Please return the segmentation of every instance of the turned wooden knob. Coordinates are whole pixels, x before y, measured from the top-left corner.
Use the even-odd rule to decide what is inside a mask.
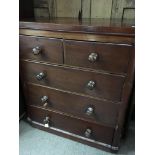
[[[94,108],[93,107],[89,107],[87,108],[85,113],[90,116],[90,115],[94,114]]]
[[[92,80],[87,83],[87,88],[90,90],[94,89],[96,85],[95,81],[92,81]]]
[[[88,60],[91,62],[96,62],[98,58],[98,54],[96,53],[92,53],[88,56]]]
[[[91,129],[87,128],[84,134],[86,136],[84,137],[90,138],[92,131]]]
[[[50,123],[49,118],[47,115],[43,121],[45,127],[48,128],[49,126],[49,121]]]
[[[48,104],[47,100],[48,102],[48,96],[43,96],[41,99],[42,104],[43,102],[43,107],[46,107]]]
[[[39,81],[45,78],[45,73],[41,72],[37,75],[36,76],[37,80],[39,80]]]
[[[37,46],[32,49],[32,53],[35,55],[37,55],[41,53],[41,47]]]

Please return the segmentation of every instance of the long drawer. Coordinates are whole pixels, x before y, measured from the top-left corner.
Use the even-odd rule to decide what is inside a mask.
[[[46,65],[35,63],[33,63],[22,61],[20,67],[21,65],[21,74],[24,79],[26,81],[51,87],[65,90],[82,94],[95,97],[96,98],[104,99],[108,100],[117,101],[121,101],[121,96],[124,82],[125,78],[121,76],[108,74],[104,74],[95,72],[85,71],[81,70],[73,69],[66,67],[60,67],[56,66]]]
[[[28,36],[20,35],[19,41],[20,43],[20,58],[25,59],[31,59],[40,61],[44,61],[52,63],[63,63],[63,45],[61,40],[59,39],[51,38]]]
[[[109,125],[114,127],[116,124],[118,111],[119,111],[120,104],[117,104],[106,101],[101,101],[82,96],[68,93],[61,91],[56,90],[38,85],[28,83],[27,86],[27,96],[28,102],[26,104],[39,106],[44,108],[57,110],[83,119],[83,118],[91,121]]]
[[[35,121],[45,125],[47,127],[52,127],[60,129],[74,134],[80,135],[80,136],[95,140],[96,141],[98,141],[106,143],[111,144],[114,130],[114,128],[103,126],[97,125],[80,120],[63,115],[59,113],[52,112],[48,110],[43,109],[34,107],[33,106],[29,106],[27,107],[28,113],[28,117],[32,119],[32,121]]]
[[[120,73],[126,73],[128,69],[128,65],[131,51],[133,48],[131,45],[127,45],[117,44],[90,42],[80,41],[76,41],[66,40],[64,46],[65,44],[65,58],[64,60],[65,64],[74,66],[78,66],[82,67],[95,69],[100,70],[104,70],[109,72]]]

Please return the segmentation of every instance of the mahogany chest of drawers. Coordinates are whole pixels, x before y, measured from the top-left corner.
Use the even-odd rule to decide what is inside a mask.
[[[22,82],[22,86],[27,106],[27,114],[28,120],[33,126],[46,131],[75,140],[91,146],[110,151],[117,151],[119,148],[120,141],[125,121],[126,112],[128,108],[129,99],[132,88],[134,76],[134,27],[131,27],[131,24],[123,24],[120,22],[115,22],[101,21],[89,23],[85,21],[83,23],[72,20],[55,19],[51,22],[33,21],[21,21],[20,24],[20,78]]]

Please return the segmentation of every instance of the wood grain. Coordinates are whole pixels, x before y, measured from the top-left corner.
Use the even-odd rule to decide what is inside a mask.
[[[84,19],[81,21],[80,21],[76,18],[55,18],[51,20],[40,19],[40,20],[35,19],[31,19],[22,21],[20,21],[20,29],[25,29],[44,30],[62,32],[74,32],[86,34],[96,34],[100,35],[102,34],[106,35],[119,36],[133,37],[134,35],[135,30],[134,27],[132,27],[134,24],[134,20],[128,20],[114,19]]]
[[[130,57],[130,51],[132,50],[132,46],[127,45],[111,44],[89,42],[77,41],[66,40],[64,44],[65,48],[65,53],[64,63],[68,65],[74,66],[78,66],[88,68],[92,68],[98,70],[104,70],[113,73],[126,73],[127,71],[129,61]],[[96,53],[98,56],[97,60],[94,62],[90,62],[88,59],[88,58],[91,53]]]
[[[130,61],[127,75],[128,75],[126,79],[124,84],[124,88],[122,94],[122,106],[119,112],[118,117],[117,125],[118,125],[116,130],[114,134],[113,145],[114,146],[118,146],[120,145],[120,141],[122,134],[122,133],[124,129],[124,125],[126,120],[125,117],[126,119],[127,110],[129,106],[129,101],[133,86],[134,77],[135,73],[135,48],[133,48],[133,49],[130,53],[130,57],[131,57]]]
[[[114,0],[113,2],[112,11],[111,18],[114,19],[118,18],[122,18],[123,14],[123,9],[126,8],[135,8],[135,0]],[[134,16],[132,17],[134,20],[134,17],[135,19],[134,14],[131,14]],[[130,17],[131,19],[131,16]]]
[[[68,0],[70,1],[66,0],[57,0],[57,9],[56,7],[57,13],[56,12],[58,18],[59,17],[69,17],[78,18],[78,14],[80,9],[81,9],[81,0]]]
[[[108,102],[109,101],[101,101],[78,95],[68,93],[63,91],[52,89],[51,88],[39,85],[33,84],[28,83],[27,86],[27,96],[27,104],[30,105],[34,105],[38,106],[43,107],[44,103],[40,99],[44,96],[48,96],[48,99],[46,108],[48,109],[57,110],[66,113],[75,117],[79,117],[81,119],[85,119],[91,122],[102,124],[106,124],[104,125],[109,126],[115,127],[118,112],[120,105],[120,104]],[[86,111],[88,107],[93,107],[94,109],[94,113],[90,116],[86,114]]]
[[[59,113],[55,113],[48,110],[46,110],[38,108],[31,106],[29,107],[28,105],[28,117],[29,117],[33,120],[40,123],[43,123],[43,121],[47,115],[50,119],[50,126],[67,131],[71,133],[73,133],[84,137],[84,133],[87,128],[89,128],[92,130],[92,134],[90,138],[91,139],[96,140],[94,141],[99,141],[104,142],[110,144],[111,144],[113,132],[114,132],[114,128],[103,126],[97,125],[76,119],[63,115]],[[105,133],[107,134],[104,134]]]
[[[125,78],[124,78],[120,76],[116,76],[112,75],[95,73],[91,72],[81,71],[74,69],[69,69],[69,68],[49,66],[41,64],[26,62],[23,61],[20,63],[22,75],[25,81],[26,81],[47,86],[60,89],[78,93],[96,97],[99,98],[114,101],[121,101],[121,95],[124,82]],[[95,81],[96,85],[93,90],[88,90],[87,85],[90,80]],[[42,80],[38,81],[35,76],[42,72],[46,74],[46,77]]]
[[[48,38],[42,37],[38,37],[28,36],[20,35],[19,41],[20,45],[20,58],[23,59],[32,59],[40,61],[44,61],[54,63],[58,63],[62,64],[63,62],[63,44],[61,39]],[[39,54],[35,55],[32,51],[33,48],[37,47],[38,45],[41,49],[41,52]]]
[[[132,37],[113,36],[103,35],[95,35],[79,33],[78,34],[76,33],[54,32],[50,31],[38,30],[22,29],[20,29],[20,34],[23,35],[41,36],[52,38],[67,39],[77,40],[90,41],[96,41],[108,43],[114,42],[112,43],[127,44],[133,44],[134,42],[134,38]]]
[[[123,14],[123,9],[126,8],[135,8],[135,0],[96,0],[72,0],[34,0],[34,7],[38,9],[41,8],[45,8],[49,10],[50,14],[50,18],[52,19],[56,17],[72,17],[77,18],[80,10],[81,8],[81,1],[82,3],[82,8],[83,18],[116,18],[122,18]],[[133,16],[135,16],[132,12],[132,10],[129,10],[126,14],[127,19],[131,19],[130,18],[134,19],[135,17]],[[35,12],[35,17],[37,17],[45,13],[41,12],[42,13],[37,12],[36,14]]]
[[[19,52],[25,51],[25,56],[20,57],[20,76],[26,100],[28,117],[32,119],[31,121],[34,126],[40,129],[73,139],[91,146],[103,149],[118,150],[125,122],[126,114],[129,104],[128,104],[132,88],[134,76],[134,30],[133,23],[128,21],[125,23],[119,20],[90,20],[90,19],[79,21],[76,19],[60,18],[62,19],[46,20],[28,20],[20,22],[20,35],[24,36],[23,42]],[[38,45],[38,42],[46,47],[47,58],[40,56],[40,58],[29,55],[29,52],[32,44]],[[86,60],[90,50],[99,52],[99,59],[100,64],[97,66],[87,64]],[[48,95],[49,99],[48,98],[49,103],[47,107],[43,107],[40,101],[41,95]],[[93,106],[95,109],[95,116],[85,116],[85,112],[88,106]],[[43,125],[43,120],[46,116],[50,116],[50,124],[51,128],[45,128]],[[89,80],[95,81],[96,85],[93,90],[89,90],[86,86]],[[84,132],[87,128],[91,128],[93,132],[90,138],[84,137]],[[36,80],[36,75],[41,72],[44,72],[46,76],[40,81]],[[62,62],[61,53],[61,49],[64,56]],[[52,52],[48,50],[52,48]],[[104,65],[104,58],[106,62]],[[33,38],[32,40],[28,38]]]
[[[99,0],[95,1],[97,0],[92,0],[91,9],[91,18],[110,18],[111,16],[112,2],[112,0],[107,0],[109,1],[105,0]]]
[[[50,19],[50,16],[48,8],[34,8],[34,14],[36,19]]]

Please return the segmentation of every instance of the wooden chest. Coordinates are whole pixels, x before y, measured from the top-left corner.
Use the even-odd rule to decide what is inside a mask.
[[[75,140],[91,146],[110,151],[117,151],[119,148],[120,140],[125,122],[125,118],[134,77],[134,29],[131,24],[125,23],[118,21],[113,22],[108,20],[99,20],[96,22],[84,21],[80,22],[70,19],[56,19],[52,21],[20,21],[20,76],[27,106],[27,114],[28,120],[33,126],[46,131]]]

